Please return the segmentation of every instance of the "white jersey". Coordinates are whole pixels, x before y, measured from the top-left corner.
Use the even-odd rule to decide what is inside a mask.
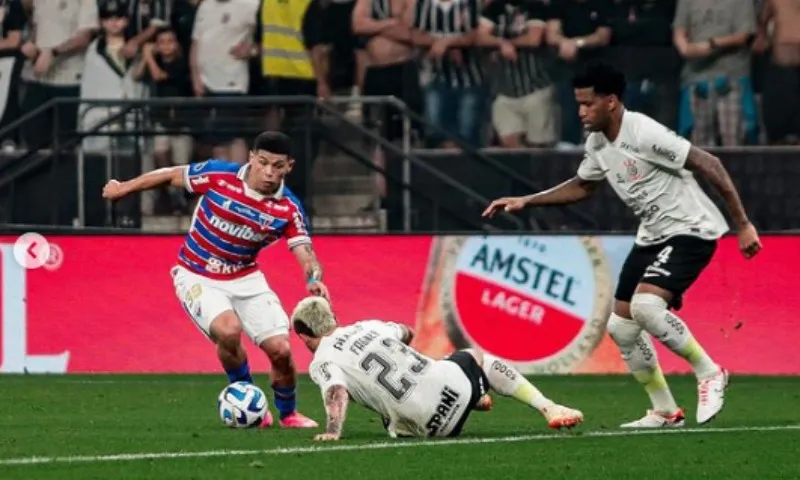
[[[313,381],[320,386],[323,396],[331,386],[343,385],[353,400],[381,415],[391,436],[448,436],[468,409],[472,393],[471,382],[455,362],[432,360],[402,343],[404,329],[397,324],[375,320],[366,320],[339,329],[322,339],[310,365],[310,374]]]
[[[729,228],[723,215],[698,184],[691,172],[684,168],[691,147],[691,143],[646,115],[625,110],[618,137],[612,143],[600,131],[590,134],[586,143],[586,152],[577,173],[580,178],[591,181],[607,179],[621,200],[632,209],[641,222],[637,234],[636,243],[642,245],[656,244],[676,235],[688,235],[710,240],[720,238]]]

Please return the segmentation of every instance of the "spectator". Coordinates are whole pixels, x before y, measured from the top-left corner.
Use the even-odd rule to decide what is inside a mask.
[[[108,0],[100,5],[99,13],[101,29],[99,34],[86,51],[80,86],[80,99],[85,100],[118,100],[144,97],[144,88],[136,79],[132,61],[126,58],[123,50],[126,44],[126,32],[129,21],[127,17],[127,6],[122,0]],[[96,127],[111,116],[119,112],[119,108],[109,108],[90,105],[81,105],[77,116],[82,131],[87,131]],[[112,142],[111,137],[99,135],[84,138],[83,151],[98,151],[106,154]],[[124,120],[101,128],[101,132],[125,127]]]
[[[123,51],[126,58],[131,59],[135,58],[137,54],[141,52],[142,47],[153,40],[158,28],[167,25],[169,20],[167,0],[129,0],[127,14],[129,21],[127,36],[128,40]],[[113,0],[100,0],[104,2]]]
[[[170,18],[170,23],[176,34],[183,55],[188,58],[189,52],[191,51],[192,37],[192,32],[196,17],[197,10],[201,0],[175,0],[172,6]]]
[[[756,142],[758,125],[755,110],[755,101],[750,78],[751,58],[748,43],[755,30],[755,17],[753,0],[678,0],[674,26],[674,43],[679,53],[686,59],[681,76],[682,83],[678,131],[681,135],[690,136],[693,143],[699,145],[716,145],[718,136],[724,146],[741,145],[746,138],[751,142]]]
[[[549,53],[540,47],[544,40],[547,16],[544,3],[538,2],[521,3],[517,0],[494,0],[484,11],[480,23],[480,44],[499,49],[493,56],[496,62],[499,53],[501,68],[493,70],[493,82],[498,93],[492,105],[492,121],[502,146],[508,148],[519,148],[527,145],[542,147],[554,145],[558,140],[557,109],[555,92],[550,71]]]
[[[757,53],[764,53],[771,42],[770,62],[767,67],[763,97],[763,115],[769,142],[773,144],[800,144],[800,11],[797,0],[765,0],[759,20],[758,35],[753,47]]]
[[[676,0],[618,0],[611,22],[612,30],[612,52],[614,61],[626,75],[627,85],[624,101],[627,108],[647,114],[672,129],[677,128],[677,106],[679,95],[679,83],[680,59],[672,43],[672,20],[675,14]]]
[[[610,0],[560,0],[551,2],[552,11],[548,26],[547,38],[549,43],[558,49],[559,65],[558,97],[561,108],[561,140],[567,143],[577,145],[583,142],[583,128],[578,115],[578,106],[575,99],[571,81],[572,74],[587,62],[602,56],[611,39],[611,31],[609,24],[612,8]]]
[[[363,50],[368,58],[363,90],[364,96],[393,96],[401,100],[414,112],[423,113],[423,98],[420,86],[419,67],[411,40],[411,29],[402,18],[407,8],[414,7],[411,0],[357,0],[352,18],[353,32],[364,39]],[[383,136],[390,141],[397,142],[403,138],[403,114],[389,105],[373,105],[366,108],[370,119],[381,124]],[[400,176],[402,162],[398,159],[390,164],[386,163],[385,152],[380,147],[376,147],[373,153],[373,163],[382,168],[390,168],[393,174]],[[386,200],[389,190],[394,190],[394,186],[381,174],[375,174],[378,197]],[[389,218],[390,229],[395,228],[397,218]],[[399,205],[388,212],[401,211]],[[391,203],[396,203],[393,194]]]
[[[440,127],[477,147],[483,146],[485,136],[484,121],[488,92],[485,86],[479,50],[472,48],[477,38],[480,7],[478,0],[416,0],[413,8],[408,8],[407,12],[412,28],[412,43],[428,50],[423,64],[422,82],[425,92],[426,116],[429,122]],[[444,142],[441,146],[448,148],[457,148],[450,142]],[[430,143],[440,143],[442,139],[433,138]]]
[[[242,97],[248,93],[249,85],[249,59],[259,53],[252,41],[256,25],[256,13],[258,9],[258,0],[205,0],[198,6],[192,37],[193,41],[190,56],[190,62],[194,94],[198,97]],[[241,106],[234,108],[212,108],[209,129],[214,132],[208,139],[214,147],[213,157],[227,159],[238,162],[245,162],[248,154],[247,145],[241,135],[231,130],[242,127]]]
[[[325,24],[329,21],[328,0],[296,0],[289,2],[279,2],[264,0],[261,7],[259,36],[261,43],[262,60],[261,69],[263,79],[260,93],[267,95],[292,96],[310,96],[325,98],[331,96],[329,54],[329,48],[332,41],[329,36],[330,27]],[[270,129],[277,125],[292,138],[292,150],[295,160],[294,173],[287,178],[287,184],[302,202],[307,203],[307,185],[319,142],[316,134],[311,135],[310,145],[306,141],[306,132],[316,125],[313,110],[306,104],[285,104],[280,108],[271,108]]]
[[[80,94],[80,83],[84,68],[84,60],[86,49],[91,41],[93,33],[98,27],[97,0],[73,0],[69,1],[33,0],[32,22],[33,26],[31,39],[22,46],[22,52],[28,61],[22,77],[28,83],[22,105],[23,113],[31,112],[56,97],[78,98]],[[70,104],[61,104],[55,109],[50,109],[30,119],[22,128],[23,139],[29,148],[42,148],[52,138],[50,134],[54,129],[56,113],[60,135],[69,136],[76,129],[78,103]]]
[[[20,47],[22,43],[22,33],[25,28],[27,20],[20,0],[0,0],[0,60],[0,78],[5,86],[5,92],[0,99],[3,108],[0,112],[0,130],[19,117],[19,101],[18,96],[19,78],[23,63],[19,56]],[[14,145],[17,141],[17,132],[11,132],[6,136],[0,139],[3,145]]]
[[[175,31],[168,27],[161,27],[155,34],[155,43],[144,45],[143,58],[139,72],[139,79],[148,79],[153,86],[153,95],[158,98],[166,98],[189,97],[193,96],[191,75],[188,60],[181,50]],[[192,122],[186,109],[165,106],[151,109],[151,118],[156,129],[165,133],[155,137],[153,154],[155,167],[168,167],[176,165],[185,165],[190,162],[193,151],[193,139],[188,133],[188,127]],[[155,203],[154,210],[156,214],[175,213],[186,213],[187,204],[181,191],[175,188],[166,187],[158,192],[158,198]]]

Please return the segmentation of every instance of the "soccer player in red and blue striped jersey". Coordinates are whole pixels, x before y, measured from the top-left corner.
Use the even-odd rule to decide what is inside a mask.
[[[183,307],[199,329],[215,343],[219,359],[231,382],[253,382],[245,351],[240,343],[241,332],[245,333],[267,354],[272,366],[272,386],[281,426],[289,428],[315,428],[317,423],[296,411],[296,374],[289,341],[289,321],[279,299],[269,286],[256,261],[259,252],[284,237],[304,271],[309,293],[328,298],[327,288],[322,282],[322,269],[313,250],[305,213],[299,201],[284,184],[284,178],[293,168],[289,137],[277,132],[265,132],[256,138],[247,164],[242,165],[220,160],[211,160],[193,165],[158,169],[125,182],[111,180],[103,189],[104,198],[115,200],[134,192],[155,188],[167,183],[185,188],[192,193],[201,195],[185,242],[179,251],[177,264],[171,271],[177,295]],[[261,425],[268,428],[274,421],[269,412]]]

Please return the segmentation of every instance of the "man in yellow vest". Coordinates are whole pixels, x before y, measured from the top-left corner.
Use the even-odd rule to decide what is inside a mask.
[[[329,97],[332,93],[329,85],[328,64],[329,41],[325,25],[325,12],[328,0],[262,0],[260,15],[261,69],[263,84],[260,93],[264,95]],[[314,122],[310,115],[312,111],[307,104],[282,105],[281,129],[293,138],[296,163],[290,187],[301,199],[305,201],[307,181],[316,152],[318,134],[312,133],[312,144],[309,152],[306,143],[306,128],[313,128]]]

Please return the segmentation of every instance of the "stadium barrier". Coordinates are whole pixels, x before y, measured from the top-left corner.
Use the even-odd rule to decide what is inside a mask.
[[[626,370],[604,329],[618,273],[633,240],[630,236],[320,236],[314,240],[339,319],[345,324],[361,319],[376,318],[404,323],[417,329],[416,348],[438,359],[457,347],[475,345],[515,362],[527,373],[622,373]],[[174,295],[169,271],[183,238],[176,236],[64,236],[51,236],[51,261],[42,268],[27,270],[18,264],[13,253],[14,237],[0,236],[2,275],[2,321],[0,325],[0,372],[15,373],[182,373],[219,371],[213,349],[185,315]],[[751,263],[740,256],[735,236],[725,238],[705,274],[686,295],[685,307],[680,312],[705,348],[732,372],[755,374],[800,374],[800,357],[794,353],[800,339],[796,315],[800,308],[800,297],[794,295],[800,262],[800,236],[765,236],[765,250]],[[261,266],[289,312],[305,292],[300,268],[287,249],[279,245],[262,253]],[[663,368],[670,373],[687,373],[686,363],[661,349]],[[311,356],[294,335],[293,346],[299,368],[306,372]],[[249,345],[252,362],[257,370],[269,369],[264,357]]]

